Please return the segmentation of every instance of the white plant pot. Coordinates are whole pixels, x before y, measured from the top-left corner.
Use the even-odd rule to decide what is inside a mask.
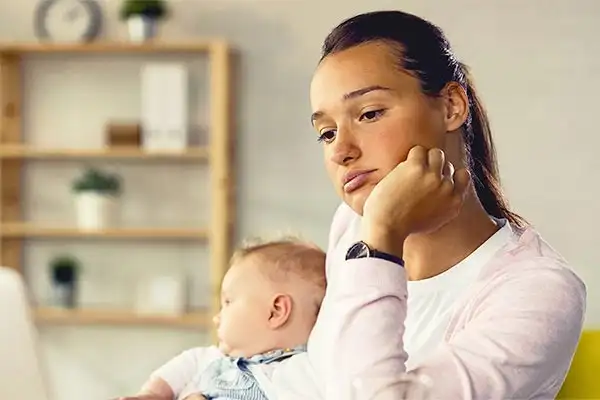
[[[114,197],[95,192],[86,192],[78,193],[76,197],[76,210],[78,227],[83,230],[100,230],[111,226],[114,221],[117,205],[117,201]]]
[[[157,33],[157,28],[158,24],[156,20],[142,16],[132,16],[127,19],[127,24],[129,33],[129,37],[132,42],[142,42],[146,41],[155,37]]]
[[[60,284],[54,283],[52,287],[53,303],[54,306],[64,308],[73,308],[76,303],[76,288],[75,284]]]

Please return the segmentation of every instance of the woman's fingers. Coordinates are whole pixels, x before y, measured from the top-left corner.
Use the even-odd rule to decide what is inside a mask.
[[[449,161],[445,163],[444,168],[442,173],[444,177],[450,179],[453,183],[454,178],[455,168],[453,164]]]
[[[469,173],[464,169],[455,172],[453,164],[448,162],[443,151],[439,149],[427,149],[421,146],[414,146],[409,152],[405,161],[400,163],[377,184],[365,202],[363,213],[367,235],[375,229],[384,230],[388,227],[395,227],[391,235],[399,234],[399,243],[406,238],[402,236],[417,232],[427,232],[437,229],[444,223],[456,217],[464,201],[466,190],[469,185],[470,179]]]
[[[443,193],[455,195],[462,198],[470,183],[471,177],[468,169],[464,168],[457,170],[451,162],[446,160],[444,151],[438,148],[427,149],[422,146],[413,146],[410,150],[407,157],[407,162],[414,163],[421,165],[425,168],[424,171],[434,172],[437,177],[441,180]]]
[[[445,155],[442,150],[437,148],[429,149],[427,156],[429,168],[435,172],[437,176],[441,177],[443,173],[443,169],[446,163],[445,160]]]
[[[421,163],[419,164],[427,165],[427,157],[428,151],[422,146],[415,146],[410,149],[408,154],[407,157],[407,161],[411,161]]]

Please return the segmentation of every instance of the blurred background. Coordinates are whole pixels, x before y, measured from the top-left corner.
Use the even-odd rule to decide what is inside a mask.
[[[105,399],[135,392],[153,370],[186,348],[211,344],[210,315],[215,286],[215,259],[203,237],[232,223],[235,244],[245,237],[289,231],[326,246],[329,225],[338,200],[323,169],[321,148],[310,125],[309,84],[325,35],[341,20],[361,12],[382,9],[401,9],[425,17],[444,29],[460,59],[470,66],[492,122],[504,188],[514,209],[532,223],[570,262],[588,285],[586,349],[577,356],[570,397],[584,397],[592,367],[600,363],[600,339],[594,330],[600,327],[599,217],[597,95],[600,91],[600,3],[596,0],[485,0],[325,1],[309,0],[168,0],[166,13],[155,28],[135,20],[135,5],[124,15],[121,0],[97,0],[99,12],[83,10],[83,17],[69,14],[59,1],[43,10],[35,0],[0,0],[0,43],[20,47],[22,113],[20,145],[2,142],[5,172],[16,166],[8,162],[18,160],[22,179],[17,202],[26,225],[8,224],[0,232],[5,256],[18,241],[24,253],[19,262],[36,303],[42,349],[53,392],[58,400]],[[211,184],[212,159],[207,163],[205,150],[218,155],[221,167],[228,165],[235,179],[231,214],[215,204],[218,185]],[[22,50],[44,41],[51,48],[82,39],[88,33],[96,44],[113,43],[102,51],[60,51]],[[230,80],[211,68],[211,44],[221,39],[232,48]],[[211,147],[211,129],[222,135],[228,132],[236,150],[230,158]],[[154,139],[139,131],[139,123],[156,124],[152,116],[161,110],[171,117],[171,126],[157,126]],[[231,86],[232,115],[213,100]],[[135,47],[141,41],[148,51],[122,50],[118,44]],[[12,185],[9,174],[3,175],[0,185]],[[99,192],[113,199],[109,202],[92,195]],[[161,129],[171,136],[161,142]],[[4,60],[15,62],[7,49]],[[224,121],[234,121],[228,131]]]

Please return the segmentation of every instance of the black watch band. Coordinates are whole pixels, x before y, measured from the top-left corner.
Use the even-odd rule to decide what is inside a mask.
[[[371,248],[368,244],[363,241],[360,241],[353,244],[348,250],[346,254],[346,260],[364,258],[377,258],[386,260],[397,264],[404,268],[404,261],[400,258],[391,254],[379,251]]]

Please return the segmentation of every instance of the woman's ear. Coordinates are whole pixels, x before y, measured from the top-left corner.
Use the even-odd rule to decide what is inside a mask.
[[[441,95],[443,99],[446,113],[445,114],[446,131],[449,132],[455,131],[461,127],[467,120],[469,113],[469,100],[465,89],[461,85],[456,82],[449,82],[442,90]]]
[[[269,321],[269,326],[273,329],[277,329],[285,325],[288,321],[291,315],[293,305],[293,301],[289,295],[279,294],[274,297],[272,301],[270,314]]]

